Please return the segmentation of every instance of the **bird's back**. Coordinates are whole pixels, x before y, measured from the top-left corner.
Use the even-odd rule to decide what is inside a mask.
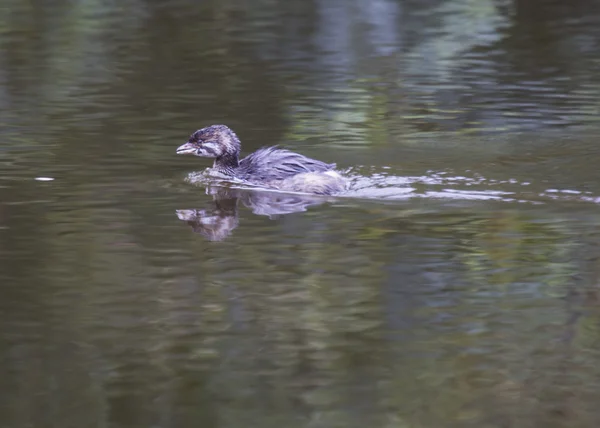
[[[313,172],[324,172],[332,170],[336,167],[336,163],[328,164],[291,151],[274,146],[260,149],[241,160],[239,166],[240,178],[251,181],[262,181],[266,182],[283,180],[298,174]]]

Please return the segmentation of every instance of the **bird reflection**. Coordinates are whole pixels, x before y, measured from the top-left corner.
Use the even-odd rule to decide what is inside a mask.
[[[176,210],[177,217],[188,224],[194,232],[200,234],[210,241],[221,241],[227,238],[238,225],[238,200],[255,214],[267,216],[272,219],[278,216],[292,213],[305,211],[308,207],[321,204],[329,200],[322,197],[307,195],[288,194],[217,187],[207,187],[207,194],[213,195],[213,201],[204,209],[186,209]]]

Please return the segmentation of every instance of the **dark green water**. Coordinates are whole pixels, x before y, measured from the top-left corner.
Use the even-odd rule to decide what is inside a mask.
[[[595,1],[410,0],[48,1],[0,0],[0,428],[47,427],[400,427],[596,427],[600,418],[600,139],[600,12]],[[353,185],[344,196],[328,200],[241,190],[206,189],[186,182],[187,175],[210,165],[205,159],[175,156],[175,150],[195,128],[224,122],[236,130],[247,153],[263,145],[278,144],[340,166]]]

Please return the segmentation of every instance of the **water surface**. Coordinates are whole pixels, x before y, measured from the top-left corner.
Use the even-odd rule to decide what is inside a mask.
[[[595,427],[599,418],[598,260],[600,184],[598,136],[600,14],[592,1],[473,1],[317,0],[203,2],[130,0],[120,2],[6,1],[0,8],[0,427],[117,427]],[[222,122],[237,130],[247,154],[263,145],[279,144],[325,161],[335,162],[352,183],[349,192],[336,198],[313,198],[240,189],[207,188],[186,182],[188,175],[209,165],[206,159],[176,156],[174,151],[196,128]]]

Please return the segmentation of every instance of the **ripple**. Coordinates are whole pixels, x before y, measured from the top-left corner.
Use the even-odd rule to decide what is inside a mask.
[[[401,200],[415,198],[449,199],[458,200],[489,200],[509,202],[519,202],[540,203],[553,201],[599,203],[600,196],[594,196],[591,192],[573,189],[548,189],[537,192],[531,191],[523,191],[523,187],[531,186],[531,182],[509,178],[504,180],[490,179],[478,174],[470,176],[462,175],[453,175],[447,171],[429,171],[427,175],[419,176],[399,176],[387,171],[373,173],[369,175],[361,175],[350,169],[346,173],[351,176],[351,188],[343,197],[352,197],[374,199],[397,199]],[[479,186],[480,189],[462,189],[461,186]],[[502,186],[502,190],[491,189],[492,186]],[[504,190],[512,186],[511,190]]]

